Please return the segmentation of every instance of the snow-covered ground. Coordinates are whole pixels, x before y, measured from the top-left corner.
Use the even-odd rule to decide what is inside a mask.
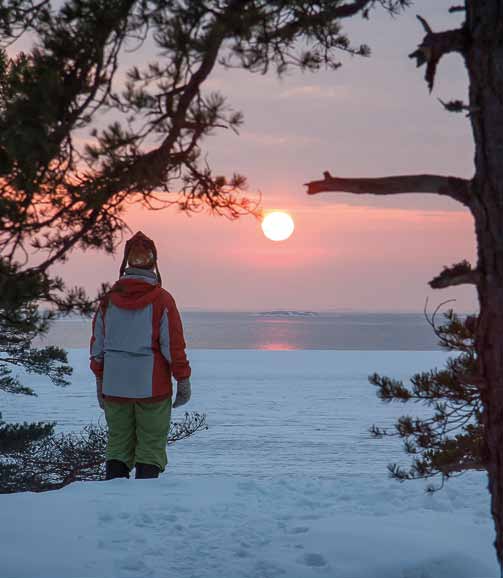
[[[496,578],[498,574],[491,542],[493,538],[483,474],[471,474],[452,482],[439,495],[425,495],[421,483],[396,484],[381,476],[357,476],[320,480],[315,477],[255,479],[237,476],[185,476],[171,472],[158,480],[113,480],[108,482],[78,483],[56,492],[0,496],[2,523],[0,527],[1,571],[2,578],[295,578],[327,577],[332,578]]]
[[[367,431],[370,424],[389,425],[399,414],[420,412],[420,406],[386,405],[376,399],[375,392],[365,378],[374,371],[399,377],[441,365],[446,355],[440,352],[266,351],[192,351],[194,395],[187,410],[207,412],[210,429],[171,447],[169,468],[159,480],[123,480],[74,484],[62,490],[40,494],[0,495],[0,578],[166,578],[307,578],[321,576],[339,578],[496,578],[498,574],[492,543],[494,535],[484,473],[471,473],[452,481],[439,493],[426,496],[424,482],[398,483],[387,478],[385,465],[391,461],[408,462],[396,440],[370,440]],[[41,396],[31,399],[0,395],[0,407],[6,420],[57,419],[60,430],[74,429],[99,418],[85,350],[73,350],[70,358],[76,369],[71,387],[62,390],[30,378]]]

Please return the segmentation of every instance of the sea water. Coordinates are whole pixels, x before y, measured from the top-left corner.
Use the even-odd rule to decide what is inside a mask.
[[[279,350],[297,349],[338,350],[413,350],[418,351],[438,349],[436,338],[424,315],[416,313],[405,314],[373,313],[342,313],[332,312],[320,313],[301,311],[227,312],[182,311],[182,318],[188,347],[192,349],[256,349]],[[77,348],[88,347],[92,321],[78,317],[66,317],[55,322],[42,344],[63,344],[67,347]]]

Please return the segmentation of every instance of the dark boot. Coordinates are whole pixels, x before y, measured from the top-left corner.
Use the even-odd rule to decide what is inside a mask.
[[[160,468],[156,465],[144,463],[136,463],[136,474],[134,478],[139,479],[158,478],[160,472]]]
[[[129,478],[129,470],[126,464],[118,460],[113,459],[106,461],[106,472],[105,479],[108,480],[116,478],[120,478],[122,477]]]

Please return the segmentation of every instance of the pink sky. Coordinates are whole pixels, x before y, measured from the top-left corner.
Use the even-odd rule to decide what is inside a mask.
[[[338,176],[373,176],[417,172],[434,172],[469,177],[473,169],[473,148],[469,124],[464,116],[445,113],[436,99],[465,98],[466,78],[461,61],[449,56],[441,64],[435,93],[430,97],[420,71],[407,56],[423,36],[412,9],[408,14],[394,21],[381,13],[368,22],[356,20],[347,27],[354,42],[369,42],[375,54],[369,59],[347,58],[341,70],[313,75],[292,73],[280,81],[273,76],[254,76],[241,71],[217,71],[207,87],[225,93],[231,105],[245,114],[245,124],[239,136],[223,132],[205,141],[209,160],[217,173],[239,172],[248,176],[251,196],[261,191],[264,209],[282,209],[291,212],[297,228],[288,242],[275,243],[264,238],[259,223],[250,217],[233,223],[206,215],[185,216],[174,209],[153,213],[132,207],[126,219],[133,230],[141,229],[156,240],[165,287],[173,293],[181,307],[221,310],[259,310],[276,308],[322,310],[345,309],[368,311],[421,311],[427,296],[432,303],[455,297],[457,310],[466,311],[476,308],[475,291],[470,288],[456,288],[439,292],[430,290],[426,283],[446,265],[476,256],[471,215],[453,202],[424,194],[382,198],[327,194],[307,198],[302,183],[319,178],[325,169]],[[121,259],[90,252],[76,253],[59,271],[70,285],[82,284],[92,292],[101,281],[114,281]],[[425,0],[417,7],[436,29],[455,26],[456,18],[447,14],[450,2]]]

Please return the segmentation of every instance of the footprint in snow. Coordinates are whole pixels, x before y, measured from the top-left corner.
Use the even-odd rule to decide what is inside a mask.
[[[151,570],[143,561],[138,554],[137,556],[131,556],[127,557],[121,561],[120,565],[121,571],[136,573],[141,572],[141,576],[145,576],[153,574]]]
[[[309,532],[310,528],[307,526],[297,526],[289,530],[289,533],[292,534],[300,534]]]
[[[253,570],[253,576],[256,578],[278,578],[278,576],[286,574],[285,569],[273,563],[268,561],[263,560],[256,563]]]
[[[99,521],[103,523],[108,523],[114,520],[114,515],[109,512],[105,511],[103,512],[99,512],[98,517]]]
[[[178,516],[175,514],[162,514],[158,517],[163,521],[168,522],[175,522],[178,520]]]
[[[147,547],[143,552],[142,556],[160,557],[164,556],[164,552],[162,548],[156,547]]]
[[[154,521],[153,517],[149,514],[144,512],[142,512],[135,517],[135,526],[140,527],[150,527],[154,525]]]
[[[299,516],[300,519],[305,520],[318,520],[320,519],[320,515],[318,514],[306,514]]]
[[[304,553],[301,557],[297,559],[298,562],[307,566],[312,567],[322,567],[327,565],[327,561],[325,559],[321,554],[317,553]]]

